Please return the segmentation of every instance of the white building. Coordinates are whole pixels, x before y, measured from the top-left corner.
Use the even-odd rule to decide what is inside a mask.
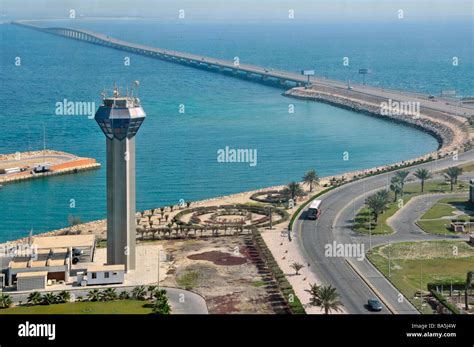
[[[90,285],[120,284],[124,282],[125,267],[124,263],[120,265],[98,265],[88,266],[85,272],[79,272],[77,275],[77,281],[81,286]]]
[[[44,289],[47,283],[47,279],[48,271],[37,271],[35,272],[28,272],[18,273],[16,277],[17,283],[17,291],[24,291],[40,289]]]

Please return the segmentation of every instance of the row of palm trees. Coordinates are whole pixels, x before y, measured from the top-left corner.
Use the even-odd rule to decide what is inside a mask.
[[[70,292],[66,291],[62,291],[57,294],[51,293],[46,293],[43,295],[39,292],[36,291],[29,294],[27,301],[28,305],[49,305],[53,304],[66,303],[71,300],[71,296]]]
[[[377,223],[378,216],[386,210],[388,209],[389,199],[390,194],[388,190],[384,189],[370,196],[366,200],[366,204],[373,214],[375,223]],[[389,189],[394,193],[394,203],[399,197],[403,197],[405,185],[406,181],[410,174],[410,172],[406,170],[400,170],[395,173],[390,182]],[[452,166],[447,169],[444,175],[451,185],[451,191],[454,191],[454,186],[457,182],[459,176],[462,172],[461,168]],[[432,174],[427,168],[419,168],[412,174],[421,181],[421,192],[424,192],[425,181],[432,178]]]
[[[304,195],[304,191],[300,183],[293,181],[286,186],[283,192],[289,199],[296,201],[296,198]],[[320,179],[318,173],[314,170],[310,170],[304,174],[303,179],[303,183],[309,186],[311,193],[315,186],[319,185]]]

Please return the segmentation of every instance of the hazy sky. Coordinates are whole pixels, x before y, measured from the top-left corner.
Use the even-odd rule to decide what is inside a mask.
[[[67,18],[70,9],[75,9],[77,16],[129,16],[152,17],[171,20],[177,18],[179,9],[183,9],[187,20],[287,20],[289,8],[294,10],[295,19],[308,20],[350,20],[377,19],[384,20],[397,19],[398,10],[402,9],[406,18],[446,19],[464,16],[473,16],[473,0],[219,0],[90,0],[0,0],[0,10],[4,18]]]

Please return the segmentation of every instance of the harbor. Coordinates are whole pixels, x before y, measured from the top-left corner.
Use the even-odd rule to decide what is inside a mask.
[[[73,174],[83,171],[94,170],[101,168],[101,164],[92,158],[79,157],[69,153],[51,150],[44,150],[40,151],[36,151],[20,152],[8,154],[0,154],[0,185],[10,184],[23,181],[60,175]]]

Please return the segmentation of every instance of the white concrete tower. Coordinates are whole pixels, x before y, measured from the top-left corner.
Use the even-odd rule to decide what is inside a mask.
[[[138,98],[128,95],[121,97],[116,86],[112,97],[103,96],[103,103],[95,114],[95,119],[106,136],[107,204],[107,264],[125,264],[126,271],[135,269],[136,209],[135,170],[135,136],[146,116]]]

